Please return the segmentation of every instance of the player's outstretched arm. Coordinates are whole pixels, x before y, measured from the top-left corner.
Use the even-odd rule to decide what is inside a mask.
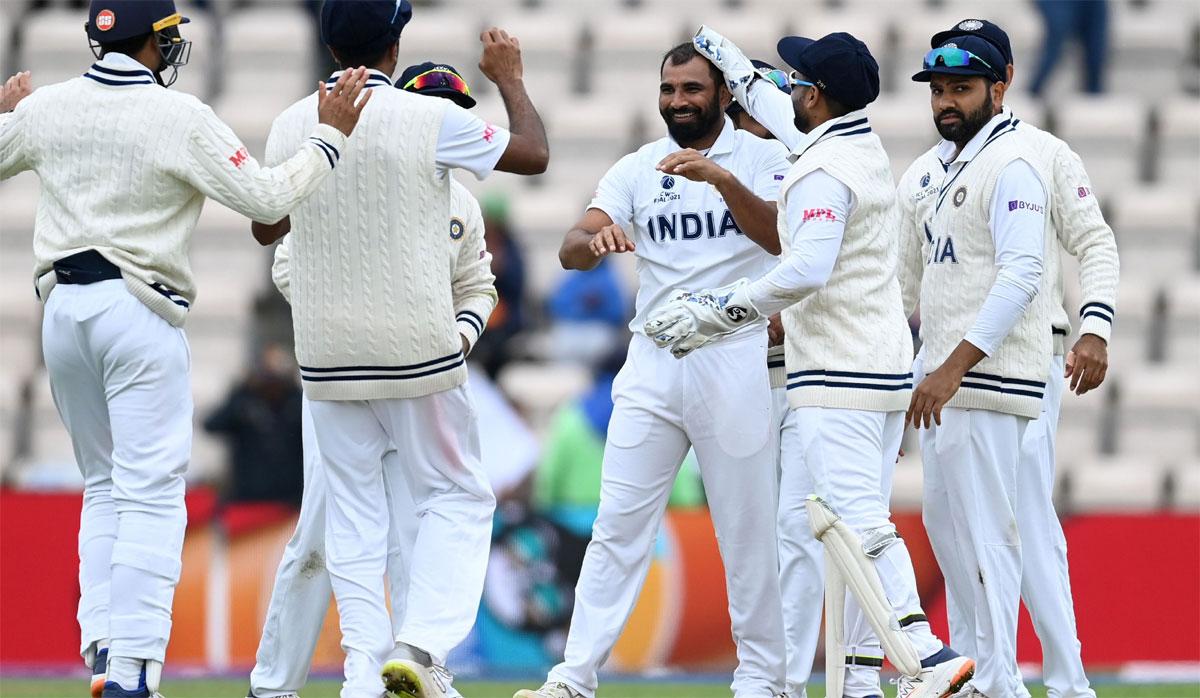
[[[627,237],[623,229],[612,221],[608,214],[598,208],[589,208],[582,219],[567,233],[559,250],[559,259],[564,269],[585,270],[594,269],[607,254],[631,252],[636,250],[636,244]]]
[[[796,147],[803,136],[796,127],[794,121],[795,116],[790,97],[767,81],[758,78],[759,73],[749,58],[731,41],[706,25],[702,25],[692,40],[697,51],[722,71],[727,86],[735,98],[751,116],[769,131],[790,150]]]
[[[483,52],[479,66],[482,73],[497,86],[506,108],[511,136],[507,146],[497,163],[495,169],[506,172],[525,175],[540,174],[546,170],[549,160],[549,148],[544,125],[526,90],[523,81],[523,65],[518,40],[499,28],[491,28],[482,33]]]
[[[200,111],[189,135],[186,153],[178,159],[172,173],[208,197],[259,223],[277,223],[319,186],[333,169],[370,96],[370,90],[365,89],[367,70],[360,68],[344,72],[335,85],[327,90],[322,81],[318,94],[318,125],[295,154],[275,167],[263,167],[247,153],[244,146],[230,128],[209,109]]]

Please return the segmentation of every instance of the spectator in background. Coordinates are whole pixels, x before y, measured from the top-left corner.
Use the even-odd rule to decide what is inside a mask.
[[[547,312],[553,324],[549,330],[549,359],[581,362],[589,366],[597,366],[615,345],[625,343],[625,326],[631,316],[631,307],[612,264],[605,258],[595,269],[587,271],[568,270],[547,301]]]
[[[1108,0],[1035,0],[1044,21],[1044,30],[1042,54],[1030,90],[1036,97],[1041,95],[1050,76],[1061,61],[1063,47],[1070,39],[1077,39],[1081,42],[1084,53],[1083,76],[1083,90],[1091,95],[1103,92],[1103,77],[1108,45],[1108,35],[1109,13]],[[1003,67],[996,66],[999,70],[1003,74]]]
[[[481,365],[489,377],[495,380],[502,367],[512,359],[511,339],[526,327],[525,308],[525,265],[522,252],[509,226],[509,207],[507,199],[503,195],[489,194],[480,201],[484,219],[486,248],[492,255],[492,271],[495,277],[495,286],[498,296],[498,303],[490,318],[485,332],[472,350],[472,360]]]
[[[267,501],[299,505],[303,486],[303,468],[301,438],[301,415],[302,393],[296,378],[296,368],[290,353],[281,344],[269,343],[264,345],[248,377],[234,387],[225,401],[204,422],[205,430],[226,440],[229,448],[230,470],[224,497],[224,502]]]

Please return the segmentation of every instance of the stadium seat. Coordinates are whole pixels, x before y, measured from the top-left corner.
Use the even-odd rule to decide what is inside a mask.
[[[1118,95],[1096,96],[1063,96],[1051,103],[1056,135],[1066,140],[1081,157],[1100,196],[1111,196],[1138,181],[1141,175],[1141,158],[1146,132],[1146,109],[1142,102]]]
[[[1167,186],[1177,187],[1195,192],[1200,185],[1200,99],[1195,98],[1177,98],[1162,103],[1158,109],[1159,136],[1157,146],[1157,161],[1156,180]]]
[[[558,406],[580,394],[590,385],[591,379],[588,370],[572,364],[553,364],[514,362],[505,366],[500,373],[497,381],[502,390],[528,419],[531,427],[537,432],[541,432],[548,424],[551,415]]]
[[[1107,458],[1079,465],[1071,470],[1069,485],[1069,510],[1080,513],[1099,512],[1120,512],[1153,510],[1163,506],[1164,482],[1166,467],[1163,463],[1146,457],[1133,455],[1126,458]]]
[[[313,18],[297,4],[273,4],[269,7],[254,7],[234,12],[226,17],[224,42],[226,70],[222,95],[227,107],[224,118],[232,118],[232,111],[244,108],[253,111],[253,104],[287,105],[314,90],[318,76],[314,75],[313,48],[317,36]],[[257,127],[265,133],[269,126],[268,120]],[[280,71],[280,65],[289,67]]]
[[[1110,375],[1120,382],[1120,397],[1122,409],[1136,413],[1158,409],[1195,410],[1200,389],[1200,374],[1196,369],[1194,356],[1190,361],[1183,359],[1178,362],[1158,365],[1120,365],[1112,367]]]
[[[1188,513],[1195,513],[1200,511],[1200,460],[1192,459],[1180,463],[1172,470],[1174,488],[1172,504],[1176,510]]]
[[[546,103],[544,117],[547,121],[552,151],[551,168],[563,160],[572,166],[582,158],[615,160],[622,155],[632,133],[633,115],[637,112],[631,98],[620,102],[604,97],[594,95],[587,97],[552,100]]]
[[[1200,219],[1200,195],[1196,190],[1165,182],[1160,185],[1131,187],[1101,198],[1101,203],[1111,203],[1111,215],[1108,221],[1116,233],[1121,247],[1134,246],[1156,247],[1164,238],[1170,237],[1181,243],[1189,242],[1188,234],[1194,232]],[[1094,168],[1088,167],[1089,175],[1095,176]]]
[[[29,13],[22,21],[22,54],[18,61],[19,68],[31,70],[34,87],[51,84],[82,75],[95,60],[89,46],[84,28],[88,13],[84,10],[71,10],[60,8],[55,8]]]
[[[1111,33],[1106,82],[1108,89],[1149,99],[1158,99],[1179,89],[1179,72],[1170,68],[1180,68],[1184,63],[1189,39],[1196,23],[1186,21],[1181,14],[1188,12],[1187,6],[1195,3],[1160,1],[1141,4],[1129,3],[1111,3],[1110,18]],[[1147,70],[1148,65],[1156,68]]]

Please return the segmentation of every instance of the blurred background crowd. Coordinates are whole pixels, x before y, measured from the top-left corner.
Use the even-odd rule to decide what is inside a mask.
[[[479,30],[496,24],[520,38],[526,62],[526,84],[548,127],[552,154],[549,172],[537,177],[460,178],[480,197],[500,302],[471,358],[470,385],[480,413],[485,464],[501,502],[481,624],[504,630],[515,662],[545,663],[559,651],[597,501],[602,450],[611,410],[610,384],[623,361],[636,284],[633,259],[619,254],[590,272],[562,272],[555,255],[563,234],[579,218],[601,174],[622,155],[666,133],[656,109],[660,55],[707,22],[754,56],[775,63],[774,40],[788,32],[815,36],[849,30],[867,42],[882,65],[883,95],[869,110],[898,176],[936,137],[924,88],[910,82],[933,33],[967,17],[986,17],[1006,28],[1013,40],[1017,75],[1009,100],[1019,117],[1063,136],[1082,157],[1122,250],[1122,275],[1108,381],[1099,392],[1065,401],[1059,441],[1059,494],[1062,513],[1200,511],[1200,63],[1200,4],[1192,0],[660,0],[439,0],[419,3],[400,43],[401,66],[428,60],[451,63],[468,79],[483,117],[506,124],[499,98],[477,71]],[[200,294],[188,322],[198,427],[189,479],[194,489],[216,493],[214,526],[233,526],[250,512],[285,512],[299,503],[301,487],[300,388],[292,350],[290,310],[269,281],[270,252],[252,242],[247,221],[209,202],[193,239],[192,258]],[[192,0],[180,2],[194,51],[176,86],[208,101],[260,158],[272,119],[331,68],[314,30],[317,1]],[[0,184],[0,481],[9,490],[52,491],[81,487],[67,437],[50,398],[39,346],[40,307],[31,290],[31,241],[39,183],[30,174]],[[37,86],[79,75],[92,60],[84,37],[85,1],[0,1],[0,73],[31,69]],[[894,504],[900,511],[920,508],[920,458],[913,444],[898,466]],[[703,508],[705,497],[694,465],[686,464],[671,495],[674,508]],[[1073,263],[1067,262],[1067,308],[1077,308]]]

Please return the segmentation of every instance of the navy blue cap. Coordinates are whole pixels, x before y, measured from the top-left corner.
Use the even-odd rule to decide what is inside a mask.
[[[878,98],[880,87],[878,64],[864,43],[848,33],[839,32],[828,35],[817,40],[801,37],[785,37],[778,42],[777,50],[782,59],[832,98],[850,110],[861,109]]]
[[[922,70],[912,76],[912,81],[929,82],[932,74],[945,74],[975,76],[980,76],[993,80],[1003,82],[1006,74],[1004,58],[1001,52],[992,42],[974,35],[960,35],[951,37],[936,48],[950,47],[965,50],[986,63],[990,68],[973,63],[961,66],[948,66],[940,64]]]
[[[412,7],[409,0],[325,0],[320,14],[320,31],[322,43],[336,50],[368,53],[386,48],[395,42],[412,16]]]
[[[88,38],[101,43],[111,43],[158,31],[189,22],[188,18],[180,16],[173,0],[91,0],[88,21],[85,26]]]
[[[956,24],[954,28],[934,34],[931,40],[931,48],[937,48],[956,36],[970,35],[982,38],[992,43],[1003,55],[1006,65],[1014,63],[1010,39],[1007,33],[1000,27],[994,23],[987,20],[977,19],[965,19]]]
[[[470,109],[476,105],[476,100],[471,96],[469,87],[460,73],[452,66],[445,63],[425,62],[407,67],[402,73],[396,84],[401,89],[418,94],[446,98],[466,109]],[[465,91],[458,89],[452,85],[450,79],[436,80],[429,84],[419,86],[409,85],[416,77],[432,71],[439,73],[449,73],[458,78]]]

